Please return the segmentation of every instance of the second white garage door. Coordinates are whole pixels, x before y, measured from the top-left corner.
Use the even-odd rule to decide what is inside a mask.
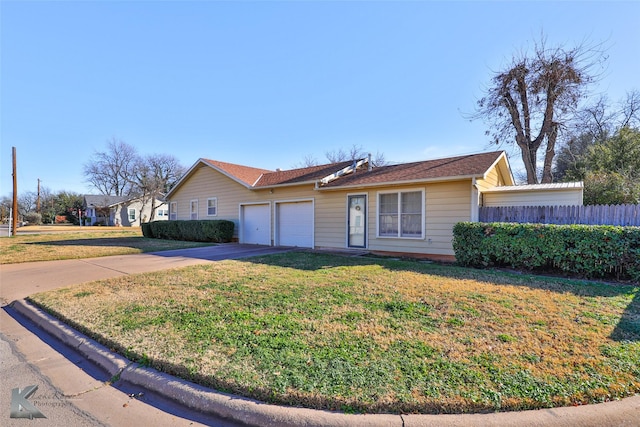
[[[313,203],[310,201],[302,202],[288,202],[277,203],[276,208],[277,228],[277,245],[284,246],[292,246],[313,248],[313,234],[314,230],[313,209]]]

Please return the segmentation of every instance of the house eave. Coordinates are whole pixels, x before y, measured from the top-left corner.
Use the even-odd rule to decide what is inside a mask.
[[[348,189],[358,189],[380,187],[399,186],[435,183],[471,180],[474,178],[483,178],[482,173],[477,175],[465,175],[433,178],[410,180],[395,181],[375,183],[347,185],[326,187],[318,186],[315,190],[322,191],[338,191]]]
[[[307,185],[315,185],[316,181],[317,180],[312,180],[308,181],[303,181],[292,183],[275,184],[255,187],[248,187],[249,189],[257,191],[257,190],[270,189],[286,187],[300,186]]]

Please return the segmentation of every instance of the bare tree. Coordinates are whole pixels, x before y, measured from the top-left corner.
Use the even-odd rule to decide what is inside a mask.
[[[19,194],[18,199],[18,212],[20,216],[24,216],[28,213],[35,212],[36,209],[37,193],[33,191],[28,191],[23,193]]]
[[[626,99],[620,103],[621,107],[619,113],[621,120],[619,124],[619,128],[628,127],[632,127],[636,128],[640,127],[640,90],[635,89],[627,93]]]
[[[495,74],[485,96],[479,100],[475,118],[482,118],[491,125],[492,130],[487,132],[496,144],[504,142],[515,143],[520,149],[529,185],[540,182],[547,183],[552,182],[552,166],[557,138],[584,95],[587,87],[595,78],[590,71],[602,56],[601,50],[582,45],[571,49],[566,49],[562,47],[548,48],[543,37],[535,45],[532,55],[522,54],[512,57],[512,63],[506,69]],[[543,163],[542,170],[538,171],[538,152],[543,149]]]
[[[577,111],[559,148],[555,161],[554,178],[558,180],[583,180],[587,171],[587,165],[586,161],[591,149],[600,144],[604,144],[623,128],[637,128],[640,124],[640,91],[633,90],[628,92],[625,98],[612,105],[606,96],[601,96],[595,99],[592,103]]]
[[[317,159],[312,155],[306,155],[301,162],[293,166],[296,167],[303,168],[315,166],[319,165],[319,163]]]
[[[125,196],[130,196],[134,194],[136,188],[132,185],[134,169],[138,161],[138,155],[136,149],[132,146],[121,140],[113,138],[107,142],[107,146],[105,151],[96,151],[90,160],[84,166],[84,172],[88,182],[102,194],[106,195]]]
[[[354,160],[366,158],[370,155],[361,146],[353,144],[348,151],[341,149],[330,151],[325,153],[326,158],[332,163]],[[383,166],[388,164],[383,153],[377,151],[376,154],[372,155],[371,162],[373,166]]]
[[[156,204],[156,200],[162,198],[179,179],[185,171],[185,167],[181,165],[178,159],[172,155],[160,154],[155,154],[142,158],[138,158],[134,168],[132,185],[140,195],[142,200],[143,206],[151,202],[151,213],[149,221],[154,220],[157,208]]]

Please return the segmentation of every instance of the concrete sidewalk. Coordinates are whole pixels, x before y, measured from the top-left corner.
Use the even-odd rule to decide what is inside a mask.
[[[448,415],[357,415],[271,405],[214,391],[138,365],[114,353],[22,300],[30,294],[76,283],[130,274],[211,262],[219,259],[234,258],[278,252],[286,249],[240,245],[221,245],[216,247],[191,249],[153,254],[120,256],[78,260],[9,265],[0,267],[0,295],[4,304],[16,300],[2,315],[2,329],[4,333],[7,319],[10,312],[24,317],[107,372],[110,377],[175,401],[186,410],[180,413],[215,414],[219,419],[190,419],[189,425],[247,425],[272,426],[519,426],[640,426],[640,395],[621,400],[596,405],[507,413]],[[125,425],[144,420],[144,424],[165,425],[182,425],[186,418],[172,416],[166,419],[149,409],[151,415],[144,415],[145,409],[136,404],[136,409],[123,414],[118,405],[108,404],[109,412],[120,412],[119,416],[106,419],[100,414],[92,413],[98,420],[113,425]],[[74,388],[65,383],[77,375],[77,366],[48,354],[57,361],[56,366],[38,362],[39,353],[28,359],[67,394],[75,394]],[[33,334],[27,329],[9,325],[9,337],[18,343],[22,340],[32,340]]]

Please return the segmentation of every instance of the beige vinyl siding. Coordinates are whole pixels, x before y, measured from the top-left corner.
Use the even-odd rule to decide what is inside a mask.
[[[368,249],[378,251],[417,253],[445,255],[454,255],[452,244],[453,234],[452,230],[455,223],[462,221],[469,221],[471,213],[471,180],[459,181],[460,182],[429,184],[425,186],[402,188],[402,191],[425,191],[425,239],[376,237],[377,192],[371,191],[369,199],[368,232],[369,245]]]
[[[346,248],[347,244],[347,240],[346,236],[347,232],[346,220],[347,210],[347,194],[369,194],[366,192],[359,192],[335,191],[327,192],[317,191],[315,207],[315,243],[316,247],[325,248]],[[371,207],[371,201],[368,196],[368,203]],[[369,216],[372,209],[369,206]]]
[[[199,218],[204,219],[230,220],[234,222],[234,237],[238,238],[239,226],[239,215],[240,205],[259,202],[271,202],[271,229],[273,234],[275,227],[275,216],[273,210],[276,202],[280,202],[317,199],[318,197],[325,198],[315,190],[312,184],[302,186],[277,188],[261,190],[251,190],[211,168],[203,165],[195,171],[171,197],[171,202],[177,202],[178,220],[186,220],[190,219],[190,200],[199,199]],[[217,217],[207,217],[207,198],[217,197]],[[336,235],[335,230],[328,230],[329,235]],[[316,213],[316,227],[318,222],[318,217]],[[317,201],[314,206],[318,207]]]
[[[565,189],[550,191],[551,190],[510,191],[490,193],[483,194],[483,206],[491,207],[504,206],[559,206],[582,205],[582,189]]]
[[[203,165],[194,171],[187,181],[172,195],[171,202],[177,202],[178,220],[190,220],[190,200],[198,200],[198,218],[207,219],[207,198],[217,197],[217,215],[215,219],[219,220],[224,219],[235,222],[234,234],[237,238],[238,228],[239,202],[254,202],[259,200],[256,194],[252,191],[207,166]]]
[[[191,172],[193,173],[172,196],[170,201],[177,203],[178,220],[188,220],[190,216],[190,200],[199,199],[199,218],[207,219],[207,198],[216,197],[218,214],[214,219],[225,219],[233,221],[236,225],[234,235],[238,238],[240,205],[246,203],[271,202],[272,240],[275,229],[275,218],[274,207],[277,202],[304,200],[314,200],[314,242],[316,248],[347,248],[347,195],[365,194],[367,198],[368,221],[367,236],[367,249],[377,251],[454,255],[451,242],[453,225],[457,222],[470,220],[471,180],[406,187],[402,187],[401,191],[424,191],[425,203],[424,229],[425,239],[399,238],[377,238],[376,221],[378,191],[395,190],[393,186],[363,191],[353,190],[317,191],[312,184],[252,191],[209,167],[203,166]]]
[[[505,185],[505,181],[501,174],[500,170],[497,165],[489,170],[484,179],[477,179],[476,184],[481,192],[482,191],[487,190],[494,187],[501,186]]]

